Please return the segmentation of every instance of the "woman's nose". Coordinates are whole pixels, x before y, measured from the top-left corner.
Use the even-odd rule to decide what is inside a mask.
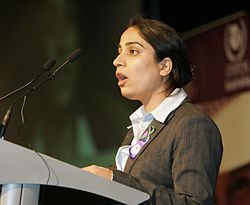
[[[124,65],[124,63],[122,59],[121,54],[120,54],[114,59],[113,64],[116,68],[120,67]]]

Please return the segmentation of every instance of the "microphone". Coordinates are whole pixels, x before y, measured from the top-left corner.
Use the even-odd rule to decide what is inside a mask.
[[[80,55],[82,51],[80,50],[82,49],[77,48],[79,49],[74,50],[67,58],[67,60],[52,73],[51,76],[52,77],[54,78],[57,72],[58,72],[63,68],[70,63],[74,62]]]
[[[79,48],[74,51],[68,56],[66,61],[55,70],[52,74],[48,74],[48,78],[38,83],[34,86],[29,89],[15,100],[14,102],[9,108],[4,116],[0,128],[0,138],[4,139],[4,137],[7,127],[10,117],[12,109],[18,101],[29,94],[33,91],[37,89],[46,82],[55,78],[56,74],[61,70],[67,65],[70,63],[74,62],[80,55],[81,53],[81,48],[80,50]],[[46,69],[50,67],[51,69],[55,62],[53,63],[48,61],[44,67],[46,67]],[[31,80],[33,83],[34,81],[33,79],[33,81]],[[31,84],[30,82],[29,86]]]
[[[43,65],[44,69],[37,74],[34,78],[24,85],[15,90],[0,98],[0,101],[2,101],[13,95],[26,88],[34,82],[45,72],[47,72],[55,65],[56,61],[55,59],[50,59]]]
[[[3,118],[0,128],[0,136],[3,140],[4,139],[4,135],[7,128],[8,123],[10,116],[11,112],[11,108],[9,108]]]
[[[15,90],[0,98],[0,101],[2,101],[10,97],[16,93],[25,89],[26,88],[38,79],[43,73],[47,72],[55,65],[56,61],[55,59],[49,59],[43,66],[44,69],[37,74],[34,78],[29,81],[29,82]],[[4,135],[7,128],[7,126],[10,116],[12,108],[15,104],[16,102],[11,106],[9,107],[3,118],[2,122],[0,126],[0,138],[4,139]]]

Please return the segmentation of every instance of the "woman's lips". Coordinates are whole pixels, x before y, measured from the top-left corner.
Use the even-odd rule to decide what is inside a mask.
[[[120,73],[117,73],[116,76],[118,80],[118,86],[120,86],[124,85],[125,81],[126,83],[127,77],[126,76]]]

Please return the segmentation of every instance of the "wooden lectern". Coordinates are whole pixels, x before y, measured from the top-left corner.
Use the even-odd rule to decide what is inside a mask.
[[[57,197],[64,197],[69,193],[75,193],[82,194],[81,200],[84,200],[84,196],[90,196],[91,198],[100,197],[107,200],[102,203],[99,199],[98,204],[119,204],[117,203],[136,205],[134,204],[139,204],[149,199],[149,195],[143,192],[117,182],[111,181],[84,171],[79,168],[48,156],[26,148],[5,140],[0,139],[0,183],[2,186],[0,205],[38,205],[42,195],[54,187],[57,191],[53,200],[59,203],[41,203],[42,205],[51,204],[63,204]],[[63,201],[67,204],[95,204],[82,201],[77,203]],[[74,197],[69,196],[70,200],[74,200]]]

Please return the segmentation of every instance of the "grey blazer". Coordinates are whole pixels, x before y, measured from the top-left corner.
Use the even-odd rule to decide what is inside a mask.
[[[114,169],[113,172],[113,180],[143,191],[149,193],[152,198],[144,204],[157,205],[177,205],[195,204],[210,205],[214,204],[216,181],[222,156],[223,149],[220,131],[211,118],[194,105],[185,99],[182,104],[169,115],[163,124],[155,120],[149,125],[155,127],[156,131],[151,135],[149,140],[141,149],[134,159],[129,158],[126,164],[124,172]],[[133,134],[132,129],[130,129],[121,145],[130,144],[133,138]]]

